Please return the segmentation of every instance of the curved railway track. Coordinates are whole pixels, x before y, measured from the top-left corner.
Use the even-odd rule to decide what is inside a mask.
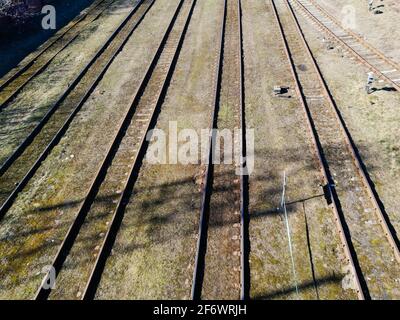
[[[168,87],[196,4],[196,0],[180,0],[172,19],[137,91],[132,98],[131,104],[119,126],[119,130],[113,140],[82,205],[80,207],[76,218],[60,246],[57,254],[52,263],[57,275],[61,272],[64,262],[71,250],[80,232],[95,234],[100,233],[104,235],[100,240],[86,242],[85,250],[74,253],[82,256],[86,254],[90,262],[85,261],[85,266],[79,272],[85,273],[85,283],[81,284],[77,297],[83,299],[93,299],[95,295],[106,261],[110,253],[135,181],[142,162],[147,144],[146,137],[149,131],[153,127]],[[36,299],[47,299],[52,290],[43,289],[43,284],[47,282],[50,275],[46,275],[36,295]],[[98,218],[97,225],[83,225],[88,214]]]
[[[30,81],[43,72],[52,61],[80,35],[84,29],[103,14],[115,0],[101,0],[94,4],[95,5],[82,15],[61,33],[56,35],[52,40],[48,41],[44,47],[31,59],[3,78],[0,83],[0,112],[7,106]]]
[[[333,99],[305,39],[290,2],[286,0],[278,2],[271,0],[271,5],[274,11],[285,51],[295,83],[296,92],[304,110],[319,164],[323,175],[325,195],[335,214],[335,218],[345,254],[351,271],[354,276],[355,287],[359,298],[381,297],[386,294],[381,291],[381,287],[372,281],[369,275],[377,269],[386,275],[381,277],[380,281],[393,282],[391,279],[398,273],[398,264],[392,264],[393,259],[399,260],[398,240],[382,207],[379,198],[372,186],[349,132]],[[379,242],[379,249],[370,247],[370,244]],[[365,222],[375,220],[370,226]],[[375,218],[371,212],[376,212]],[[359,243],[369,243],[363,246]],[[380,223],[381,229],[376,226]],[[368,273],[365,278],[363,273]]]
[[[156,0],[141,0],[131,11],[129,14],[109,38],[62,96],[50,109],[43,118],[26,138],[0,168],[0,219],[5,215],[20,191],[24,188],[51,151],[57,144],[63,136],[71,123],[100,81],[114,60],[153,5]]]
[[[371,45],[354,32],[349,29],[344,28],[341,23],[313,0],[292,0],[291,2],[299,12],[312,21],[315,25],[355,58],[355,59],[375,74],[381,81],[393,86],[398,91],[400,91],[400,64],[388,58],[380,51]]]
[[[243,175],[244,167],[241,160],[234,159],[233,164],[215,164],[216,155],[224,151],[216,142],[217,136],[215,130],[210,137],[208,148],[208,162],[206,166],[203,186],[197,248],[192,286],[192,299],[217,299],[223,297],[247,299],[248,295],[248,283],[247,278],[248,272],[246,247],[247,198],[247,178]],[[211,116],[211,128],[220,130],[228,129],[232,132],[237,129],[245,129],[243,89],[243,61],[242,38],[241,5],[240,0],[225,0],[224,11],[221,27],[221,32],[214,84],[214,95]],[[235,154],[245,157],[245,134],[244,130],[237,137],[239,143]],[[226,112],[223,108],[228,108],[230,116],[224,117],[222,113]]]

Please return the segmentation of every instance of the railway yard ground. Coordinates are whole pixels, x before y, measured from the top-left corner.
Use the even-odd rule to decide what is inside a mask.
[[[396,0],[375,0],[369,8],[366,0],[96,0],[87,2],[87,7],[0,78],[0,299],[101,300],[192,300],[400,300],[400,53],[400,3]],[[11,56],[10,50],[18,50],[14,44],[8,48],[1,38],[0,55]]]

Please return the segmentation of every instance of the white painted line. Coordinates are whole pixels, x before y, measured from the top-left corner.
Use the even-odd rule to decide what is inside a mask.
[[[387,73],[391,73],[397,71],[397,69],[393,69],[391,70],[383,71],[381,72],[386,74]]]

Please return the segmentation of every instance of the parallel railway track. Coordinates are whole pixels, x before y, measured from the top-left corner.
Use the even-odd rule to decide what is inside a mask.
[[[0,86],[0,111],[8,106],[9,102],[16,97],[21,90],[32,80],[37,76],[42,73],[57,56],[74,41],[85,28],[100,17],[109,7],[115,0],[101,0],[96,3],[89,11],[82,15],[61,33],[57,35],[44,46],[34,57],[12,72],[1,79]]]
[[[294,11],[295,4],[310,12],[304,4],[306,0],[270,0],[285,55],[289,64],[297,97],[304,111],[316,157],[321,171],[322,184],[327,201],[332,209],[346,260],[359,299],[385,298],[387,293],[368,276],[379,271],[379,280],[386,285],[390,280],[394,289],[400,261],[399,241],[370,179],[355,144],[309,47]],[[245,299],[249,298],[247,229],[248,217],[248,183],[243,161],[246,156],[241,0],[225,0],[217,53],[211,120],[211,129],[241,129],[234,154],[239,155],[242,159],[234,159],[232,164],[215,164],[215,156],[226,150],[216,142],[216,132],[210,135],[202,194],[197,248],[192,285],[192,299],[217,298],[223,293],[229,297]],[[66,261],[75,259],[80,255],[86,256],[85,266],[80,265],[79,277],[84,278],[75,297],[82,299],[94,299],[109,256],[115,241],[147,148],[146,136],[154,126],[172,77],[197,0],[179,0],[173,16],[137,90],[130,99],[123,118],[118,125],[118,129],[74,219],[62,241],[52,262],[57,277],[62,275]],[[0,197],[0,219],[8,211],[14,200],[65,133],[70,124],[153,4],[156,0],[141,0],[75,81],[73,85],[54,106],[15,153],[0,168],[0,191],[7,196]],[[44,278],[34,298],[38,300],[48,299],[57,289],[45,289],[44,285],[49,280],[50,272]],[[346,43],[374,72],[379,71],[382,79],[389,81],[398,89],[393,81],[366,60]],[[371,46],[371,51],[388,64],[396,64]],[[83,247],[75,248],[80,237],[85,240]],[[307,1],[323,12],[313,0]],[[355,40],[357,35],[349,33]]]
[[[314,0],[307,0],[313,5],[314,5],[327,20],[324,23],[332,25],[332,23],[343,32],[341,38],[347,38],[353,43],[359,42],[358,45],[362,46],[371,51],[377,56],[391,66],[397,69],[398,72],[400,72],[400,64],[385,56],[385,54],[370,44],[359,35],[348,28],[343,27],[343,25],[334,17],[330,14],[323,8]],[[306,4],[303,3],[303,6],[307,7]],[[322,19],[318,19],[322,22],[324,22]],[[366,54],[372,56],[372,53],[368,54]]]
[[[97,234],[103,231],[103,236],[99,241],[86,244],[85,251],[79,250],[78,255],[87,254],[90,263],[85,265],[84,270],[86,279],[77,297],[83,299],[93,299],[95,295],[106,261],[109,255],[122,220],[125,208],[131,195],[132,189],[142,162],[147,144],[146,135],[153,126],[162,103],[175,67],[196,2],[196,0],[180,0],[173,17],[137,91],[134,95],[125,116],[119,125],[119,129],[97,173],[72,225],[60,246],[57,254],[52,263],[57,275],[61,272],[64,263],[80,232]],[[36,299],[46,299],[52,291],[44,289],[42,284],[36,295]],[[82,226],[88,214],[99,219],[100,224],[90,226],[89,224]],[[47,274],[41,283],[46,283],[48,279]],[[91,226],[95,230],[89,230]],[[115,195],[110,197],[110,193]]]
[[[197,248],[192,287],[192,299],[228,297],[246,299],[248,295],[246,241],[246,196],[247,180],[245,176],[237,174],[243,172],[242,162],[234,159],[232,164],[214,164],[214,156],[224,149],[217,150],[216,135],[210,137],[208,148],[208,163],[206,167],[203,187]],[[236,129],[244,129],[243,68],[241,12],[241,0],[225,0],[224,11],[222,22],[217,65],[214,83],[214,95],[211,116],[211,128],[221,130],[228,129],[232,132]],[[237,137],[239,141],[235,155],[245,156],[245,134],[243,130],[241,137]],[[226,118],[221,113],[230,113]]]
[[[381,277],[381,281],[391,281],[392,277],[398,272],[398,263],[391,263],[394,257],[399,263],[398,241],[385,213],[380,205],[380,201],[368,177],[349,132],[333,99],[305,39],[292,7],[290,1],[277,1],[271,0],[271,5],[274,11],[287,58],[293,75],[297,95],[304,110],[319,164],[323,177],[325,194],[332,207],[345,254],[351,271],[354,276],[355,288],[360,299],[370,298],[370,292],[373,297],[384,296],[379,285],[369,280],[369,276],[365,277],[363,273],[369,274],[378,269],[385,275]],[[377,253],[377,248],[365,247],[358,244],[365,242],[369,244],[379,242],[379,247],[382,252]],[[376,220],[370,227],[365,223],[372,219]],[[357,240],[353,247],[352,238]],[[372,212],[377,213],[374,217]],[[382,229],[378,228],[379,223]]]
[[[339,21],[331,15],[313,0],[292,0],[291,2],[299,12],[309,19],[330,38],[336,42],[359,62],[375,74],[381,81],[393,86],[398,91],[400,91],[400,64],[390,59],[377,49],[367,42],[360,36],[349,29],[343,27]]]
[[[42,163],[64,135],[73,120],[99,83],[111,64],[130,38],[133,33],[151,8],[156,0],[141,0],[131,11],[98,52],[80,73],[73,83],[53,106],[49,110],[32,131],[0,168],[0,219],[4,216],[21,190],[25,187]]]

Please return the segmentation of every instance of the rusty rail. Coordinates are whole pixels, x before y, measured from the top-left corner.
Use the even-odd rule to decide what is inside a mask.
[[[192,299],[197,300],[201,299],[202,288],[203,284],[205,267],[205,258],[207,247],[208,228],[210,208],[210,201],[214,177],[214,167],[213,162],[216,144],[215,142],[216,136],[215,130],[210,137],[208,147],[208,161],[206,165],[204,186],[202,192],[202,200],[201,204],[197,248],[195,260],[192,288]],[[249,292],[248,239],[248,234],[247,227],[248,223],[247,186],[247,177],[243,174],[245,170],[245,162],[240,161],[239,168],[241,172],[240,179],[240,298],[243,300],[248,299]],[[211,129],[216,129],[218,121],[218,114],[222,81],[222,74],[223,68],[225,35],[227,27],[228,1],[225,0],[224,4],[223,17],[220,32],[220,42],[218,48],[218,58],[214,83],[213,107],[211,115]],[[246,156],[246,144],[245,121],[244,98],[243,50],[241,1],[237,0],[238,23],[239,27],[238,34],[238,49],[240,62],[239,64],[240,90],[239,97],[240,101],[238,113],[240,113],[239,124],[242,130],[242,134],[240,138],[240,154],[243,160]]]
[[[346,50],[354,56],[357,61],[366,67],[370,70],[374,72],[377,77],[391,84],[396,90],[400,92],[400,85],[388,77],[382,72],[377,68],[371,64],[357,52],[352,48],[344,41],[339,37],[331,30],[327,27],[300,2],[297,0],[293,0],[306,15],[319,26],[319,28],[326,32],[329,35],[337,42]]]
[[[206,165],[204,186],[202,192],[198,237],[192,284],[191,298],[198,301],[201,297],[202,286],[204,277],[205,258],[207,243],[207,238],[209,214],[209,205],[211,194],[213,175],[212,165],[214,153],[214,146],[215,136],[214,130],[208,141],[208,161]],[[221,86],[222,69],[223,61],[223,52],[225,31],[225,27],[227,12],[227,0],[224,0],[224,7],[223,18],[221,23],[218,50],[218,58],[216,66],[216,72],[214,80],[214,89],[211,119],[211,129],[216,129],[217,123],[217,117],[219,101],[219,94]]]
[[[86,92],[77,105],[72,108],[72,111],[65,120],[52,139],[45,147],[32,166],[28,169],[23,177],[20,181],[16,181],[16,186],[8,196],[6,200],[0,204],[0,220],[2,219],[11,206],[17,196],[30,180],[51,151],[58,143],[68,129],[70,124],[78,113],[106,72],[118,54],[122,49],[134,31],[144,18],[156,0],[141,0],[136,5],[113,33],[88,64],[84,68],[71,85],[62,96],[50,109],[43,118],[23,142],[17,148],[13,153],[0,168],[0,177],[4,174],[24,152],[31,144],[48,122],[61,104],[74,89],[89,70],[107,49],[114,39],[118,36],[121,31],[133,17],[145,1],[150,1],[150,5],[146,9],[117,49],[97,75]]]
[[[346,143],[347,148],[351,154],[353,162],[372,203],[379,222],[392,249],[397,262],[400,263],[400,259],[399,242],[387,215],[381,206],[379,198],[372,185],[367,172],[357,151],[356,152],[356,147],[336,104],[333,99],[314,57],[313,56],[295,15],[292,7],[289,1],[286,1],[294,20],[298,31],[301,36],[302,41],[308,55],[313,64],[314,69],[318,77],[325,96],[336,118]]]
[[[106,234],[98,255],[96,261],[86,285],[82,298],[84,300],[88,300],[94,298],[107,259],[111,251],[118,229],[123,217],[124,210],[129,198],[131,189],[137,177],[141,161],[140,157],[144,157],[146,142],[145,140],[146,134],[144,134],[139,148],[139,152],[129,173],[129,178],[124,186],[124,190],[120,198],[119,198],[117,207],[115,210],[110,223],[110,227]],[[193,0],[189,13],[186,19],[184,27],[179,37],[178,44],[176,50],[173,54],[173,58],[168,68],[166,78],[162,85],[162,89],[157,96],[156,106],[146,129],[146,133],[150,130],[152,125],[155,122],[157,110],[161,107],[178,59],[193,12],[197,2],[197,0]],[[162,49],[165,44],[172,29],[185,2],[190,0],[181,0],[171,21],[160,47]],[[156,59],[153,63],[157,63]]]
[[[84,201],[81,205],[75,220],[68,231],[53,261],[52,265],[58,275],[76,239],[88,213],[98,193],[100,187],[106,177],[108,171],[118,150],[120,144],[127,132],[136,111],[139,102],[152,76],[154,70],[159,60],[169,36],[183,5],[186,0],[180,0],[180,1],[159,45],[138,88],[132,97],[132,102],[120,123],[118,127],[119,128],[105,156],[89,189]],[[131,189],[134,184],[144,156],[147,144],[146,135],[154,124],[158,110],[162,103],[175,67],[186,32],[197,0],[193,0],[193,2],[182,32],[178,41],[177,49],[173,54],[172,61],[166,73],[166,78],[162,85],[161,91],[158,93],[155,107],[144,130],[137,153],[131,163],[128,176],[125,182],[123,190],[120,194],[111,218],[108,229],[104,237],[81,298],[85,300],[93,299],[105,264],[110,252],[121,222],[126,204],[129,198]],[[40,300],[47,299],[52,289],[44,289],[43,285],[48,281],[49,273],[44,278],[41,285],[36,294],[35,299]]]
[[[37,60],[50,49],[59,41],[60,41],[77,26],[102,4],[108,0],[102,0],[94,6],[90,11],[84,14],[66,30],[55,38],[54,40],[49,42],[45,47],[28,62],[23,67],[19,69],[0,84],[0,94],[3,94],[6,89],[19,77],[27,72],[29,76],[2,100],[0,95],[0,111],[7,107],[13,98],[15,98],[28,83],[43,72],[57,56],[75,40],[83,30],[79,31],[75,34],[52,55],[37,69],[32,71],[29,70],[31,67],[36,66]],[[105,6],[104,8],[101,8],[100,12],[95,15],[85,26],[96,20],[109,6]],[[115,0],[112,0],[110,4],[111,5]],[[29,75],[31,71],[32,75]]]
[[[241,152],[240,167],[241,172],[240,179],[240,189],[241,199],[240,203],[241,225],[241,241],[240,245],[241,259],[241,300],[245,300],[249,299],[250,287],[249,246],[248,223],[249,225],[248,207],[248,172],[246,172],[246,164],[247,157],[246,140],[245,99],[244,76],[244,67],[243,36],[242,13],[241,0],[238,0],[239,41],[240,63],[240,127],[242,131],[240,139]]]
[[[309,129],[322,175],[325,183],[325,192],[332,201],[331,206],[335,216],[335,221],[337,226],[343,249],[352,272],[357,290],[358,298],[364,300],[365,298],[365,289],[362,283],[363,276],[360,270],[357,268],[355,263],[356,255],[351,245],[351,241],[345,231],[346,222],[340,209],[340,204],[337,198],[335,187],[330,172],[323,155],[322,147],[318,139],[318,135],[309,109],[304,96],[301,90],[301,85],[298,78],[288,44],[275,4],[274,0],[270,0],[274,15],[279,28],[280,37],[284,45],[285,54],[289,62],[291,73],[295,83],[295,89],[300,101],[307,120],[307,124]]]
[[[345,32],[346,32],[356,39],[356,40],[368,49],[373,52],[388,64],[400,71],[400,64],[390,59],[384,55],[381,51],[374,47],[357,34],[350,29],[346,28],[343,27],[338,20],[329,13],[323,8],[314,0],[307,0],[310,2],[327,18],[331,20],[335,24]]]

